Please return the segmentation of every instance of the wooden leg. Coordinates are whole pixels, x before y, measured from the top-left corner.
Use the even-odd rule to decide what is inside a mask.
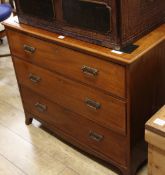
[[[134,169],[122,169],[121,172],[121,174],[119,172],[119,175],[132,175],[136,175],[136,170]]]
[[[1,40],[4,36],[6,36],[5,30],[1,30],[3,31],[0,31],[0,36]]]
[[[30,125],[32,122],[33,118],[26,117],[25,119],[25,123],[26,125]]]
[[[1,31],[0,32],[0,45],[3,44],[3,39],[2,39],[5,35],[5,30]],[[7,57],[12,55],[9,53],[5,54],[1,54],[0,57]]]
[[[133,175],[131,173],[126,170],[124,170],[121,172],[122,173],[118,175]]]

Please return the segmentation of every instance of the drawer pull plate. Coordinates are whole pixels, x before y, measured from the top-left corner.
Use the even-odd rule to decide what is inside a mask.
[[[88,75],[97,76],[99,71],[97,69],[89,67],[90,66],[83,65],[81,69],[83,73]]]
[[[90,130],[89,137],[89,138],[95,141],[100,142],[103,140],[104,136],[91,131]]]
[[[41,80],[42,79],[38,76],[31,73],[29,75],[29,79],[34,83],[39,83]]]
[[[38,102],[35,104],[35,108],[36,108],[38,112],[45,112],[47,110],[47,106]]]
[[[86,98],[85,101],[86,105],[91,108],[97,110],[101,108],[101,104],[100,103],[95,101],[88,98]]]
[[[35,52],[36,48],[33,47],[25,44],[23,46],[25,52],[31,54],[33,54]]]

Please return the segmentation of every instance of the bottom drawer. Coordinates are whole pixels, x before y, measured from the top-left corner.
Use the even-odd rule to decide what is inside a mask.
[[[24,87],[21,87],[21,92],[25,111],[35,116],[49,124],[53,125],[57,128],[68,134],[80,143],[86,145],[114,161],[122,165],[126,165],[126,142],[124,137],[115,133],[111,132],[107,129],[100,126],[91,121],[72,112],[58,105],[53,103],[46,99],[40,96],[28,89]]]

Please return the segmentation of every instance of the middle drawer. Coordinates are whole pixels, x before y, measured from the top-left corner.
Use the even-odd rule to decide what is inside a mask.
[[[124,135],[126,134],[126,103],[121,100],[117,100],[117,99],[92,88],[86,86],[63,77],[44,69],[33,65],[17,58],[13,58],[19,83],[31,89],[35,92],[60,105],[93,121],[108,128],[118,132]]]

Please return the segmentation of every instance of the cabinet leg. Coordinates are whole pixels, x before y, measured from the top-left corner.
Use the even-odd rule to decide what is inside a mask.
[[[121,171],[121,175],[136,175],[136,171],[134,170],[128,169],[123,170]]]
[[[32,122],[33,118],[26,117],[25,119],[25,123],[26,125],[30,125]]]

